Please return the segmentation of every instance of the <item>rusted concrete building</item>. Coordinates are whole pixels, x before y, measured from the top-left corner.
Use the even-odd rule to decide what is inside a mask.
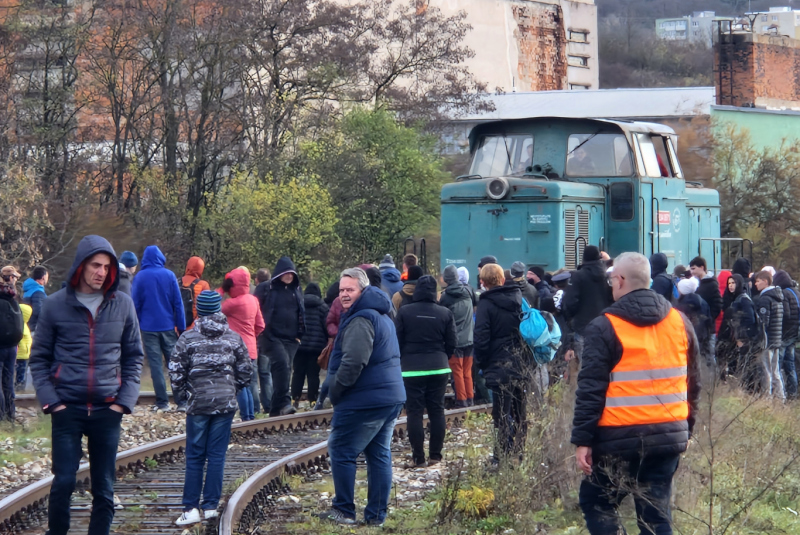
[[[474,28],[467,37],[465,44],[475,51],[475,57],[468,60],[467,64],[477,79],[487,84],[490,91],[498,89],[504,92],[599,88],[597,14],[594,0],[424,0],[427,6],[438,8],[446,15],[453,15],[460,11],[467,12],[467,22]]]

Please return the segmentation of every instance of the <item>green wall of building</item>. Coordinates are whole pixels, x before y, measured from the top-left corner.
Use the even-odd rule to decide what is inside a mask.
[[[767,147],[778,148],[784,140],[790,141],[794,139],[800,139],[800,112],[790,111],[778,111],[753,108],[741,108],[729,106],[711,106],[711,121],[723,121],[735,124],[739,127],[748,129],[753,143],[757,148]]]

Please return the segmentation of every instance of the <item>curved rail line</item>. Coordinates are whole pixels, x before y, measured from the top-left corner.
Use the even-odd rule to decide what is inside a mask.
[[[228,500],[220,521],[218,535],[233,535],[237,533],[249,533],[263,521],[263,507],[270,504],[269,496],[284,487],[282,479],[286,475],[294,475],[311,471],[327,466],[328,443],[325,441],[283,458],[261,469],[239,486]],[[490,412],[492,405],[484,405],[445,411],[447,422],[457,421],[465,417],[468,412]],[[396,421],[395,434],[406,429],[407,419],[401,418]]]
[[[45,505],[50,492],[53,476],[49,476],[23,488],[0,500],[0,535],[19,533],[27,515],[33,515]],[[329,423],[333,413],[332,409],[305,412],[292,415],[235,423],[232,428],[234,433],[247,436],[260,432],[278,432],[299,429],[309,426],[321,426]],[[147,459],[159,461],[169,460],[185,448],[186,435],[183,434],[140,446],[119,453],[116,460],[118,475],[145,468]],[[81,463],[76,476],[79,486],[87,487],[89,480],[89,463]]]

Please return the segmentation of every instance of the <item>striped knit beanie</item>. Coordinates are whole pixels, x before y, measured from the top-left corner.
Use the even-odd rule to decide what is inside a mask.
[[[198,296],[196,300],[196,308],[198,316],[206,316],[214,314],[221,311],[221,298],[220,294],[214,291],[204,290]]]

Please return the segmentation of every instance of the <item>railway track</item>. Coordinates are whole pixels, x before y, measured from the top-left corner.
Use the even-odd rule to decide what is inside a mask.
[[[327,430],[333,410],[325,410],[235,424],[225,466],[224,495],[232,494],[219,523],[219,533],[231,534],[250,529],[264,520],[274,502],[270,496],[286,490],[280,481],[285,474],[310,473],[327,466]],[[121,502],[112,529],[119,534],[181,533],[182,529],[175,526],[174,521],[180,513],[184,474],[183,449],[185,445],[185,434],[120,452],[117,457],[117,480],[115,492]],[[51,476],[28,486],[0,500],[0,535],[39,534],[46,523],[48,494],[52,480]],[[83,532],[88,526],[91,504],[88,464],[83,463],[77,472],[78,488],[72,503],[72,531]],[[467,409],[447,411],[448,421],[463,418]],[[403,433],[405,418],[398,420],[396,433]],[[489,406],[481,406],[468,409],[477,412],[486,411]],[[209,526],[206,533],[215,533],[215,526]]]

